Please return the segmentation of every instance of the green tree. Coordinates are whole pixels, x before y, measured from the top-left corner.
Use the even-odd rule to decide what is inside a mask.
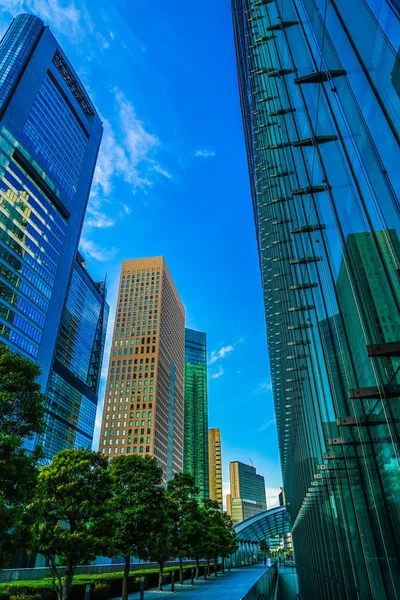
[[[203,500],[203,525],[205,533],[204,548],[204,555],[207,560],[208,573],[210,570],[210,560],[214,559],[216,570],[217,566],[219,551],[219,542],[218,538],[221,528],[221,514],[219,502],[209,499]]]
[[[223,561],[227,557],[234,553],[237,549],[236,534],[230,516],[226,513],[221,511],[218,502],[211,500],[205,500],[203,510],[205,511],[204,520],[205,525],[204,529],[206,534],[205,541],[205,555],[209,566],[211,557],[213,559],[215,567],[215,576],[217,576],[218,562],[218,557],[222,557]]]
[[[149,533],[158,527],[160,499],[162,495],[161,481],[162,477],[162,472],[156,460],[148,456],[126,455],[114,458],[111,463],[110,470],[112,485],[112,514],[115,530],[111,542],[112,554],[117,554],[124,557],[124,572],[122,592],[122,600],[127,600],[128,594],[128,583],[131,555],[143,559],[147,558],[147,546]]]
[[[36,481],[38,459],[43,455],[38,445],[31,454],[24,449],[24,440],[31,440],[44,429],[45,398],[40,392],[40,385],[35,381],[41,374],[39,367],[30,361],[9,351],[4,345],[0,345],[0,569],[6,565],[10,552],[17,547],[21,538],[22,515],[26,504],[30,501]]]
[[[158,591],[162,591],[164,568],[164,564],[173,555],[173,531],[174,527],[173,512],[173,506],[165,490],[163,488],[158,500],[158,509],[147,536],[147,556],[150,560],[158,563],[159,567],[159,574]]]
[[[68,600],[75,570],[78,565],[89,563],[106,550],[113,532],[110,510],[111,486],[107,459],[99,454],[88,450],[65,450],[58,453],[49,466],[41,467],[33,501],[27,508],[27,517],[31,524],[31,549],[43,555],[47,558],[53,577],[53,584],[57,592],[58,600]],[[66,569],[64,577],[60,574],[60,565],[64,565]]]
[[[259,546],[259,550],[262,554],[264,558],[269,555],[269,547],[267,541],[264,539],[260,541]]]
[[[223,571],[224,573],[224,559],[228,558],[237,551],[238,547],[237,535],[233,526],[231,518],[226,512],[221,513],[221,522],[218,527],[219,527],[219,543],[218,554],[222,557],[222,561]]]
[[[197,530],[195,523],[198,517],[198,503],[196,497],[198,490],[194,483],[194,478],[191,474],[176,473],[173,478],[168,482],[166,492],[171,503],[171,507],[173,524],[173,538],[172,549],[173,555],[179,559],[179,574],[180,584],[183,585],[183,559],[188,557],[193,556],[193,548],[196,540]]]

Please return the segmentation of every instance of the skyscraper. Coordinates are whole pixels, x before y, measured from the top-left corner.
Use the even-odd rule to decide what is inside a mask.
[[[0,340],[13,350],[38,363],[42,371],[40,382],[45,393],[49,392],[60,324],[74,269],[74,264],[102,133],[101,121],[82,84],[50,30],[35,15],[21,14],[14,19],[0,43],[0,333]],[[60,425],[70,406],[57,407],[52,400],[47,415],[47,422],[56,437],[60,435],[64,440],[51,446],[58,449],[66,443],[64,425]],[[79,411],[75,400],[74,420]],[[70,442],[78,437],[68,434]]]
[[[201,332],[186,328],[185,333],[185,375],[184,398],[184,472],[194,476],[195,484],[199,490],[199,499],[209,499],[208,428],[207,361],[206,334]]]
[[[252,466],[242,463],[238,461],[230,462],[230,493],[227,497],[227,511],[231,516],[234,525],[261,512],[267,509],[266,499],[265,482],[264,477],[256,473],[256,469]]]
[[[153,257],[141,259],[124,260],[122,264],[111,352],[109,364],[100,441],[100,451],[111,456],[134,453],[155,456],[163,471],[164,481],[170,480],[175,472],[182,472],[183,468],[185,315],[183,306],[163,257]]]
[[[302,598],[397,598],[400,587],[400,523],[398,441],[400,435],[399,366],[400,347],[399,284],[400,251],[398,242],[400,214],[397,193],[400,188],[399,153],[400,100],[395,79],[399,69],[400,22],[397,2],[364,0],[288,1],[284,2],[233,0],[232,5],[241,101],[267,323],[268,344],[286,505],[290,514]]]
[[[218,428],[210,428],[208,431],[208,441],[209,463],[209,488],[210,498],[218,502],[222,511],[223,507],[222,475],[221,443],[220,429]]]
[[[76,258],[65,306],[63,312],[47,394],[49,400],[46,429],[40,440],[47,460],[61,450],[73,447],[90,449],[92,445],[105,338],[107,326],[109,309],[106,299],[106,289],[105,282],[94,282],[88,272],[82,256],[78,253]]]

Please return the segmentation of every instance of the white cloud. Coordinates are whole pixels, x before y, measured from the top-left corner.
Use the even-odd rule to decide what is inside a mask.
[[[46,25],[50,25],[53,31],[59,32],[71,39],[79,39],[83,37],[86,29],[92,30],[93,26],[86,11],[79,10],[76,6],[74,1],[50,0],[0,0],[0,8],[7,12],[12,16],[25,12],[31,12],[37,15],[44,21]]]
[[[209,365],[214,363],[221,359],[225,358],[228,355],[234,350],[236,346],[244,341],[243,337],[234,344],[231,344],[212,351],[211,354],[210,358],[208,362]]]
[[[234,345],[227,345],[229,346],[222,347],[217,351],[212,351],[210,359],[208,364],[212,364],[219,360],[224,358],[234,350]]]
[[[92,240],[91,240],[86,237],[82,236],[80,242],[80,247],[84,255],[89,256],[93,259],[101,262],[105,262],[113,260],[118,252],[118,248],[105,248],[97,244]]]
[[[133,194],[140,190],[146,193],[160,178],[173,179],[172,174],[156,160],[155,155],[161,144],[159,138],[148,131],[144,124],[137,116],[133,105],[119,88],[113,90],[115,111],[110,119],[103,119],[103,137],[93,181],[92,191],[88,208],[88,219],[85,227],[108,227],[114,225],[116,218],[108,216],[108,208],[114,206],[112,199],[113,191],[117,182],[121,181],[129,185]],[[132,209],[126,204],[122,204],[124,211],[120,216],[131,215]]]
[[[130,215],[132,213],[132,209],[128,206],[125,204],[121,203],[121,205],[125,214],[128,215]]]
[[[270,382],[263,382],[259,384],[254,391],[254,394],[258,394],[267,392],[272,391],[272,383]]]
[[[223,369],[222,365],[220,365],[219,370],[215,373],[210,376],[210,379],[217,379],[221,377],[224,373],[224,369]]]
[[[266,423],[259,429],[258,428],[258,432],[260,432],[266,429],[271,425],[275,423],[276,423],[275,417],[274,419],[272,419]]]
[[[198,157],[207,158],[216,156],[215,155],[215,151],[203,149],[202,150],[198,150],[195,152],[195,156]]]

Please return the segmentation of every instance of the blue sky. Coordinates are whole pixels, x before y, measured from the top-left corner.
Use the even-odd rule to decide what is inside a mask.
[[[59,40],[90,94],[104,122],[104,135],[81,244],[92,276],[101,279],[107,271],[111,312],[113,316],[121,259],[164,254],[186,310],[187,326],[207,332],[209,356],[209,425],[221,428],[225,494],[228,480],[228,463],[232,460],[251,461],[265,478],[271,507],[275,503],[281,482],[265,334],[265,326],[259,270],[239,101],[229,0],[182,1],[114,0],[65,1],[59,0],[0,0],[0,27],[3,32],[12,16],[20,12],[33,12],[45,20]],[[109,323],[108,347],[113,323]],[[109,360],[106,352],[104,368]]]

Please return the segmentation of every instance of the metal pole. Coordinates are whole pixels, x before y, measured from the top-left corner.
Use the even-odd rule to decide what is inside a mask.
[[[144,576],[141,576],[140,583],[140,600],[144,600]]]
[[[191,585],[194,585],[194,568],[192,568],[191,571]]]
[[[91,584],[87,584],[85,587],[85,600],[90,600],[91,586]]]
[[[172,571],[171,576],[171,592],[174,592],[175,586],[175,571]]]

